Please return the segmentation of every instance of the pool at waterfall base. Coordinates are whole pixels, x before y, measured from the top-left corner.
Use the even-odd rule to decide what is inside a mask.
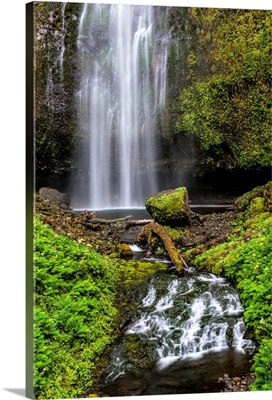
[[[199,360],[191,361],[181,360],[176,362],[162,371],[158,370],[155,364],[141,372],[137,373],[130,372],[112,381],[108,382],[103,392],[108,396],[130,396],[153,395],[178,394],[203,393],[220,392],[222,388],[222,384],[217,382],[218,378],[227,374],[234,377],[240,377],[249,373],[249,366],[250,356],[246,354],[242,354],[233,349],[229,349],[218,352],[211,352]]]

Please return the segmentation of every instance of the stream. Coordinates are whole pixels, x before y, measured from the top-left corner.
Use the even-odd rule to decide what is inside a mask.
[[[219,277],[209,273],[199,273],[193,268],[189,268],[182,278],[170,273],[159,273],[154,275],[148,283],[146,290],[139,302],[131,321],[113,347],[111,352],[109,365],[105,372],[105,386],[103,390],[107,396],[126,396],[170,394],[197,393],[220,391],[220,387],[213,382],[225,374],[235,377],[243,376],[249,372],[251,356],[255,348],[254,344],[246,335],[246,328],[243,318],[243,310],[238,293],[225,278]],[[136,245],[131,247],[135,253],[140,252]]]
[[[249,375],[255,343],[249,338],[243,317],[243,308],[237,291],[226,278],[209,273],[198,272],[194,267],[187,268],[182,276],[176,276],[174,267],[168,259],[154,258],[150,252],[143,251],[135,242],[139,227],[132,228],[120,235],[120,240],[130,245],[135,260],[164,262],[168,264],[168,272],[159,272],[155,274],[133,294],[133,300],[125,299],[123,320],[120,335],[112,346],[107,356],[109,361],[100,379],[99,386],[104,396],[130,396],[220,392],[224,387],[224,377],[230,377],[243,382],[242,378]],[[144,208],[132,209],[117,208],[109,210],[97,210],[97,216],[111,219],[118,218],[147,219],[151,217]],[[203,214],[220,213],[228,209],[230,205],[191,205],[192,210]],[[129,312],[126,311],[127,304],[129,304]]]

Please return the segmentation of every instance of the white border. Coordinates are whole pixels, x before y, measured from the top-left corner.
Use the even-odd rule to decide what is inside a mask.
[[[9,1],[5,0],[1,5],[1,20],[0,24],[1,52],[1,134],[0,158],[1,166],[1,192],[0,196],[1,206],[1,243],[1,314],[0,361],[1,365],[0,378],[0,398],[6,400],[23,398],[17,394],[6,390],[10,389],[15,390],[25,388],[25,5],[26,1],[20,0]],[[224,0],[183,0],[146,0],[123,0],[118,3],[186,6],[261,9],[272,9],[271,1],[266,0]],[[171,399],[197,400],[211,400],[221,398],[235,400],[248,400],[255,399],[261,395],[262,400],[268,397],[271,392],[251,392],[249,393],[219,393],[204,395],[170,395]],[[134,399],[151,400],[154,396],[141,396]],[[169,399],[169,396],[155,396],[156,398]],[[105,0],[104,3],[116,3],[117,1]],[[122,399],[133,399],[132,397],[122,397]]]

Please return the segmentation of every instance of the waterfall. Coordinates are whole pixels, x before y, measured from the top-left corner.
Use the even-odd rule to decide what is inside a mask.
[[[53,114],[56,112],[57,108],[62,108],[61,101],[65,98],[64,83],[64,72],[63,68],[65,49],[66,51],[65,42],[66,33],[65,20],[65,11],[67,3],[61,3],[61,25],[60,29],[56,29],[50,33],[54,39],[54,47],[49,43],[47,50],[46,60],[47,64],[47,75],[45,93],[45,103],[48,109],[50,122],[53,123]],[[49,33],[46,28],[41,28],[38,32],[37,36],[39,40],[45,40],[44,36]],[[49,21],[52,26],[56,18],[54,11],[50,11],[49,16]],[[56,101],[56,95],[61,94],[61,100]]]
[[[65,36],[66,32],[65,27],[65,11],[67,3],[65,2],[63,2],[61,8],[61,30],[62,34],[61,35],[59,60],[60,70],[60,74],[63,81],[63,68],[64,54],[66,49],[65,44]]]
[[[199,274],[193,268],[188,274],[181,278],[174,276],[163,277],[155,276],[149,284],[148,290],[138,307],[138,316],[130,325],[124,334],[122,342],[122,346],[118,345],[118,349],[113,349],[114,358],[108,369],[109,373],[107,380],[113,380],[131,370],[131,361],[125,349],[130,348],[125,344],[130,336],[139,338],[142,344],[139,351],[142,356],[146,353],[146,357],[156,361],[156,371],[164,371],[175,362],[192,362],[214,354],[218,354],[218,360],[225,353],[229,351],[244,355],[252,353],[255,347],[253,342],[245,337],[246,329],[243,317],[243,309],[237,292],[229,284],[226,280],[209,273]],[[114,367],[117,352],[119,357],[118,368]]]
[[[169,42],[169,33],[165,29],[166,9],[158,13],[157,7],[147,6],[92,4],[85,4],[80,18],[78,38],[78,54],[80,73],[80,88],[77,94],[79,111],[79,130],[85,144],[85,154],[80,153],[78,162],[82,171],[86,171],[84,185],[75,184],[76,201],[72,201],[74,207],[93,209],[120,207],[138,207],[144,205],[144,198],[157,191],[157,185],[154,165],[156,154],[156,145],[154,138],[156,131],[156,120],[158,110],[164,107],[166,96],[166,73]]]

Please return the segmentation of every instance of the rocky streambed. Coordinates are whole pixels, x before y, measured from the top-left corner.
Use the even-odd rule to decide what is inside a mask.
[[[103,254],[110,255],[113,251],[113,245],[125,243],[132,243],[136,241],[144,225],[139,225],[131,223],[130,211],[126,210],[128,218],[112,218],[100,217],[97,212],[85,210],[80,212],[69,209],[69,203],[66,203],[64,208],[61,203],[55,203],[38,195],[35,198],[35,212],[41,215],[42,220],[47,223],[58,233],[67,235],[77,241],[92,245],[94,249]],[[189,249],[196,249],[196,253],[199,251],[198,246],[202,245],[202,249],[210,247],[227,239],[233,229],[232,223],[237,217],[237,212],[228,208],[227,211],[221,213],[217,212],[206,214],[208,209],[204,208],[205,215],[194,213],[196,217],[191,219],[190,225],[173,230],[173,239],[178,249],[185,251]],[[162,245],[155,242],[153,248],[154,251],[161,250]],[[139,243],[144,247],[147,243]],[[148,251],[153,250],[149,247]]]

